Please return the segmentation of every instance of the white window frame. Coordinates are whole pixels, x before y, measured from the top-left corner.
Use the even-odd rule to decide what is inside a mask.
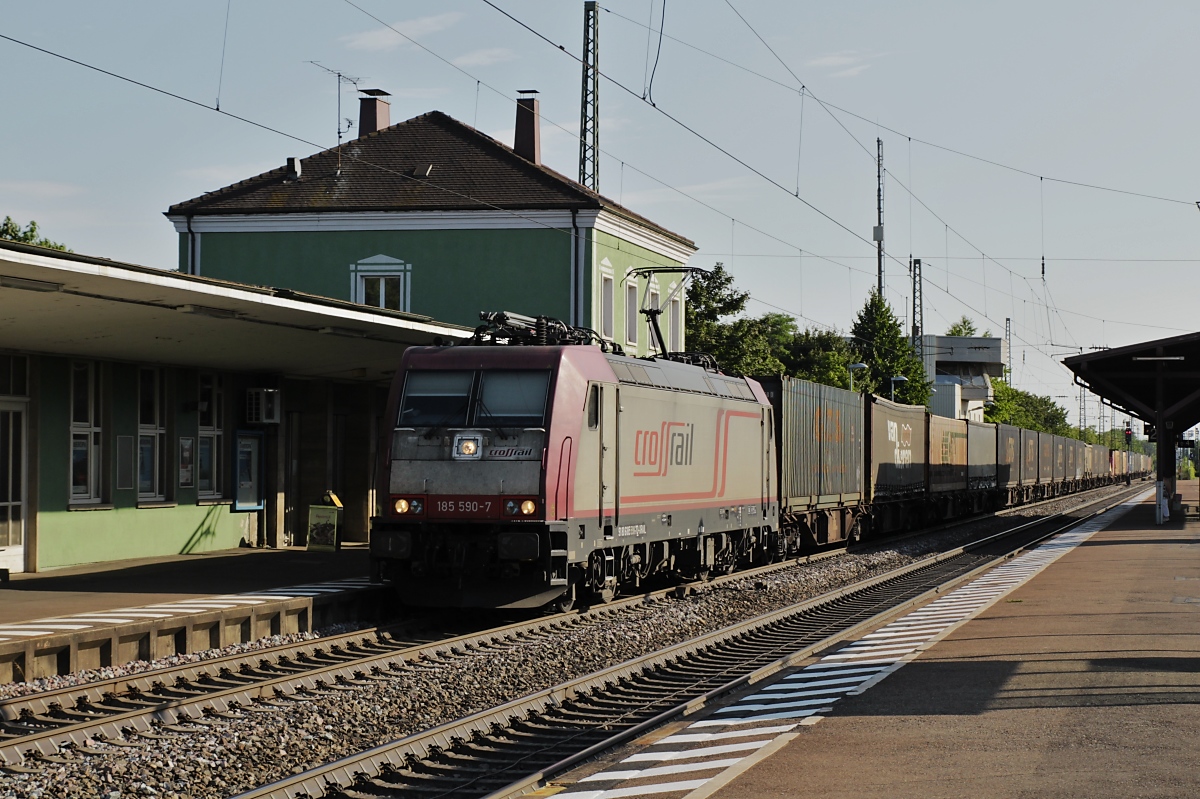
[[[608,340],[613,340],[615,336],[615,281],[613,275],[602,275],[601,280],[601,336]]]
[[[154,367],[140,367],[138,375],[137,416],[138,420],[137,467],[135,478],[139,501],[161,501],[165,499],[168,482],[166,478],[167,467],[166,414],[165,388],[162,371]],[[148,422],[142,418],[143,381],[148,374],[153,383],[153,419]],[[149,452],[151,461],[152,491],[143,491],[142,484],[144,447],[149,438]]]
[[[638,343],[639,323],[638,279],[634,276],[630,281],[628,277],[625,287],[625,337],[628,344],[636,348]]]
[[[102,477],[103,451],[101,388],[98,364],[93,361],[72,360],[70,364],[70,444],[68,477],[69,481],[69,503],[74,504],[99,503],[102,497]],[[75,482],[75,458],[77,441],[82,443],[87,459],[87,476],[81,492]],[[79,387],[76,382],[77,372],[81,368],[87,373],[84,377],[87,407],[86,419],[76,419],[75,408]]]
[[[380,254],[361,260],[350,265],[351,297],[355,303],[366,304],[366,285],[368,280],[387,278],[396,278],[400,280],[399,308],[389,309],[404,312],[412,312],[411,296],[412,292],[412,264],[392,257]],[[381,303],[384,296],[380,291]],[[387,308],[382,305],[372,307]]]
[[[198,379],[198,402],[201,407],[207,402],[208,407],[198,412],[197,445],[194,454],[195,483],[198,497],[208,499],[223,498],[225,493],[224,470],[225,439],[224,435],[225,419],[224,387],[223,378],[219,373],[202,372]],[[207,489],[202,488],[199,470],[200,464],[200,452],[206,441],[211,450],[211,487]],[[204,384],[206,379],[211,381],[207,398]]]

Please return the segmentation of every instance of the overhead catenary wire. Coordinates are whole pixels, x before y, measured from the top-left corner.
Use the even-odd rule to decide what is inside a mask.
[[[1126,195],[1175,204],[1194,205],[1200,210],[1200,201],[1186,200],[1107,186],[1094,183],[1053,177],[947,146],[893,128],[831,102],[817,99],[814,94],[814,99],[833,110],[875,126],[880,130],[908,138],[921,145],[1024,175],[1063,184],[1101,191]],[[679,38],[666,34],[666,38],[680,45],[794,93],[798,87],[779,80]],[[601,6],[602,10],[635,26],[647,27],[641,23],[607,7]],[[811,94],[811,90],[797,78],[801,89]]]

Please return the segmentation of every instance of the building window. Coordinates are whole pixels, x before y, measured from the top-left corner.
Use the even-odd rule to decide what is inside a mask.
[[[602,336],[607,339],[612,339],[614,335],[614,279],[610,276],[603,276],[601,281],[602,323]]]
[[[625,316],[626,340],[631,345],[636,345],[638,341],[638,289],[636,277],[632,282],[626,283]]]
[[[165,498],[167,449],[166,440],[164,382],[160,371],[153,368],[141,368],[139,373],[138,432],[138,499],[160,500]]]
[[[18,355],[0,355],[0,396],[12,396],[23,397],[27,395],[27,357]]]
[[[224,492],[223,471],[224,396],[222,376],[202,373],[199,378],[198,417],[198,435],[196,459],[197,490],[202,497],[221,497]]]
[[[412,266],[400,260],[382,254],[357,262],[351,266],[352,296],[355,302],[378,308],[407,312],[411,311],[411,284]]]
[[[71,488],[70,501],[75,502],[94,502],[101,500],[102,454],[101,403],[101,392],[99,372],[95,363],[90,361],[72,361],[71,366]]]
[[[669,347],[672,352],[678,352],[682,351],[682,315],[681,303],[679,299],[675,299],[671,301],[669,309]]]

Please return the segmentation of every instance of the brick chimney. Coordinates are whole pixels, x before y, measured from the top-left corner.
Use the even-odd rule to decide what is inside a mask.
[[[362,137],[390,126],[390,103],[382,98],[391,95],[379,89],[367,89],[359,91],[368,96],[360,97],[359,124],[358,136]]]
[[[539,102],[533,95],[537,94],[537,90],[520,90],[522,96],[517,101],[514,146],[514,150],[518,155],[535,164],[541,165],[540,152],[540,125]]]

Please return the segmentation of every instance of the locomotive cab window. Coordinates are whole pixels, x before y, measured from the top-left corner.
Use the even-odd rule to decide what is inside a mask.
[[[543,424],[549,379],[549,371],[485,371],[482,375],[475,424],[482,426],[509,427],[541,427]]]
[[[548,370],[498,370],[479,373],[472,371],[414,371],[408,372],[397,427],[465,427],[472,426],[497,427],[542,427],[544,422],[550,374]]]
[[[469,371],[410,371],[407,376],[404,395],[397,423],[400,427],[421,427],[438,426],[461,427],[467,424],[474,373]]]
[[[597,385],[592,385],[589,389],[587,410],[588,430],[595,430],[599,428],[600,414],[600,387]]]

